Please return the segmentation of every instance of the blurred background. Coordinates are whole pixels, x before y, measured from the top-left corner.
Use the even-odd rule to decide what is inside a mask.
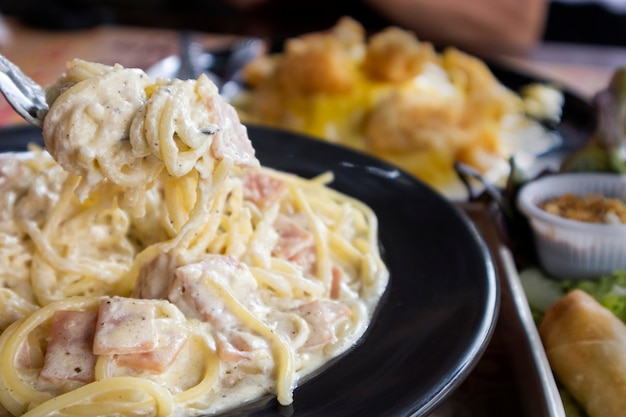
[[[51,29],[75,29],[104,24],[138,25],[142,26],[192,29],[206,32],[227,33],[242,35],[287,37],[292,35],[314,30],[327,29],[335,23],[340,16],[349,15],[360,21],[369,29],[376,30],[389,22],[362,1],[354,0],[331,1],[325,0],[277,0],[240,3],[236,1],[218,0],[73,0],[50,1],[46,0],[0,0],[0,10],[4,15],[16,17],[28,24]]]
[[[194,30],[210,33],[221,33],[272,38],[278,41],[307,32],[328,29],[342,16],[348,15],[359,21],[371,33],[393,24],[414,31],[420,39],[429,41],[440,47],[452,45],[484,56],[492,52],[511,54],[526,54],[542,42],[552,42],[621,47],[626,45],[626,0],[342,0],[77,0],[0,0],[0,14],[14,18],[25,25],[50,30],[75,30],[107,24]]]
[[[626,0],[319,0],[0,0],[0,14],[9,25],[0,25],[0,46],[5,45],[4,52],[23,65],[37,67],[27,56],[45,52],[49,58],[59,51],[92,58],[88,44],[101,41],[112,45],[100,47],[99,59],[105,62],[115,56],[127,65],[146,66],[153,61],[176,51],[177,40],[162,29],[186,30],[198,33],[259,37],[271,41],[271,48],[279,51],[285,39],[309,32],[329,29],[343,16],[352,16],[371,34],[392,24],[413,31],[420,40],[430,42],[440,48],[452,45],[486,59],[496,60],[537,76],[558,81],[587,97],[604,85],[615,68],[626,65]],[[82,32],[85,37],[78,47],[63,36],[91,28],[100,32]],[[120,30],[106,32],[105,27],[150,29],[141,34]],[[45,51],[37,48],[42,36],[50,40]],[[33,75],[43,83],[48,75]],[[9,43],[10,33],[14,39]]]

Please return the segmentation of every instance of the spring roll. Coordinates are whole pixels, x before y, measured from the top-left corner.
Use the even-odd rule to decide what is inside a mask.
[[[539,332],[543,342],[549,362],[555,375],[591,417],[610,417],[624,416],[626,412],[626,325],[589,295],[580,290],[574,290],[550,307],[540,325]]]

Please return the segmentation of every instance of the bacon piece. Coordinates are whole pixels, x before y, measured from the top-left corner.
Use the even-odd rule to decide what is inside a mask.
[[[154,350],[147,352],[120,355],[116,355],[115,361],[119,366],[123,366],[160,373],[168,369],[187,342],[188,339],[187,334],[179,330],[174,325],[167,329],[163,329],[160,333],[159,342]]]
[[[186,316],[209,322],[220,329],[233,325],[235,319],[233,315],[227,311],[225,303],[206,282],[207,276],[215,274],[228,276],[236,273],[238,263],[234,258],[225,256],[212,256],[200,262],[183,266],[176,270],[176,277],[167,298],[180,309]]]
[[[268,351],[269,346],[266,340],[258,336],[234,330],[226,334],[216,334],[216,341],[217,353],[222,361],[232,364],[237,364],[252,359],[255,354],[259,354],[261,350]]]
[[[335,331],[336,326],[351,316],[351,310],[345,305],[334,301],[326,300],[316,300],[302,305],[294,310],[309,324],[310,331],[308,339],[303,346],[310,349],[314,349],[323,346],[336,340]]]
[[[279,214],[274,222],[274,226],[279,236],[278,240],[272,251],[272,255],[295,263],[301,266],[304,270],[309,270],[315,262],[316,252],[314,238],[313,234],[300,225],[293,219],[283,214]]]
[[[96,355],[127,354],[148,352],[157,348],[158,334],[155,322],[156,307],[154,303],[147,300],[117,297],[105,298],[101,301],[98,317],[97,328],[95,335],[93,350]]]
[[[44,353],[38,339],[37,335],[32,331],[20,345],[17,356],[17,366],[21,368],[42,368],[44,361]]]
[[[97,317],[97,311],[56,311],[52,318],[50,337],[44,359],[44,365],[39,376],[44,380],[53,382],[74,381],[88,383],[94,380],[94,372],[96,357],[92,350],[92,346]]]
[[[161,253],[151,261],[142,266],[139,272],[133,292],[132,297],[144,299],[166,299],[169,288],[175,277],[175,270],[177,266],[177,261],[175,257],[168,253]]]
[[[167,298],[187,316],[209,323],[218,331],[214,334],[218,356],[222,361],[231,365],[261,361],[271,356],[268,352],[269,346],[266,340],[259,336],[240,331],[245,325],[230,308],[223,290],[227,291],[252,314],[264,315],[267,311],[259,301],[255,292],[257,283],[246,265],[229,256],[219,255],[207,255],[202,261],[180,267],[176,271],[176,279]]]
[[[279,239],[272,251],[274,255],[285,259],[290,259],[297,255],[299,252],[314,245],[314,240],[313,235],[291,218],[283,214],[279,214],[274,223],[275,228],[279,235]]]
[[[262,209],[264,209],[279,201],[284,196],[287,191],[287,184],[283,181],[258,171],[249,171],[243,178],[243,191],[244,199],[251,201]]]
[[[34,362],[32,356],[32,348],[30,343],[25,339],[21,344],[18,351],[17,358],[17,366],[21,368],[32,368]]]
[[[176,278],[169,292],[168,299],[174,304],[188,317],[193,317],[210,323],[219,329],[232,328],[238,324],[238,318],[229,311],[221,294],[218,293],[209,281],[213,281],[230,290],[239,301],[250,310],[254,310],[260,306],[254,292],[256,282],[245,265],[238,262],[234,257],[219,255],[209,255],[200,262],[183,266],[176,270]]]
[[[331,272],[332,276],[330,290],[330,299],[338,299],[340,294],[341,288],[341,281],[343,280],[344,274],[343,270],[336,265],[332,265]]]
[[[239,350],[232,346],[224,336],[218,334],[218,336],[216,339],[216,347],[217,353],[221,361],[231,364],[238,364],[244,361],[250,359],[246,353]]]
[[[226,158],[232,159],[236,165],[259,166],[260,164],[255,155],[255,151],[248,136],[246,127],[240,123],[237,111],[231,105],[216,94],[213,98],[213,112],[216,117],[215,122],[221,129],[214,133],[214,138],[211,144],[211,151],[214,157],[219,160]]]

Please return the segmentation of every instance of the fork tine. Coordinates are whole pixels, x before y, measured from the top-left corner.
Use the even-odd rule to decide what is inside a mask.
[[[27,121],[37,126],[41,127],[43,123],[43,119],[48,109],[48,105],[45,99],[45,93],[41,86],[35,82],[21,71],[22,70],[1,54],[0,54],[0,91],[15,111]]]

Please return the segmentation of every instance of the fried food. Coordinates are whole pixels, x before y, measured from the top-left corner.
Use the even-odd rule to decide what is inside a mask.
[[[626,350],[624,346],[626,342],[626,328],[621,321],[592,297],[581,290],[573,290],[550,308],[541,323],[539,330],[552,369],[561,382],[591,417],[600,417],[623,416],[626,405]]]
[[[362,69],[373,79],[389,82],[401,82],[408,81],[419,74],[423,69],[425,64],[434,60],[437,56],[431,43],[420,43],[413,33],[394,27],[390,27],[370,37]]]
[[[508,172],[508,159],[529,132],[547,134],[533,118],[527,116],[525,98],[502,85],[483,61],[452,47],[438,53],[430,43],[420,40],[411,32],[393,26],[367,37],[361,23],[345,16],[329,31],[310,33],[287,40],[283,52],[263,56],[249,63],[244,72],[248,89],[233,101],[243,121],[288,129],[367,152],[399,166],[453,198],[461,186],[453,167],[455,162],[465,162],[491,178],[495,169],[504,180]],[[555,95],[538,94],[537,90],[555,90],[546,86],[537,86],[533,91],[533,109],[550,109],[535,117],[559,119],[563,96],[558,92],[555,106],[542,105],[536,101]]]

